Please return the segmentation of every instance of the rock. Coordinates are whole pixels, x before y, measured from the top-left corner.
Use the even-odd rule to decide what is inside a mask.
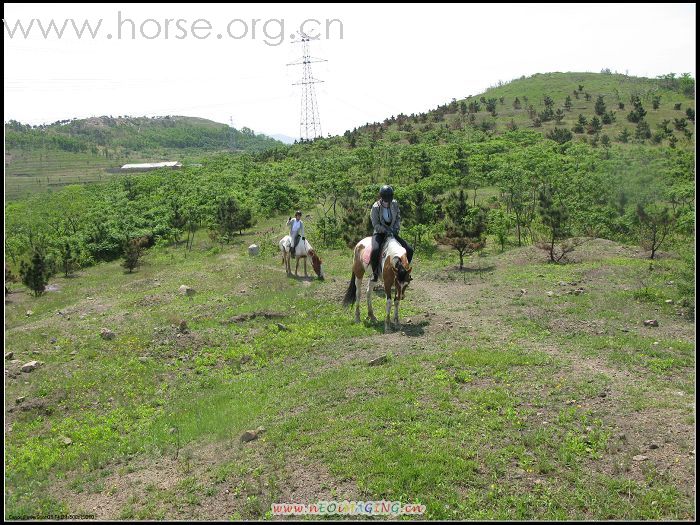
[[[37,368],[43,364],[42,362],[38,361],[31,361],[27,363],[26,363],[21,367],[21,371],[27,373],[34,371]]]
[[[291,331],[290,329],[283,324],[281,323],[277,323],[276,325],[280,331]]]
[[[389,358],[385,355],[382,356],[378,357],[368,362],[369,367],[370,366],[375,366],[387,363]]]
[[[629,332],[630,330],[626,328],[620,328],[620,331],[625,332]]]
[[[141,362],[144,363],[148,362],[148,357],[144,356],[142,356],[137,359]]]
[[[258,432],[255,430],[248,430],[243,433],[240,439],[244,443],[252,441],[257,439],[258,437]]]
[[[179,332],[183,333],[187,333],[187,324],[185,320],[180,320],[178,326],[178,328]]]
[[[664,302],[667,304],[673,304],[674,301],[671,299],[669,299]]]
[[[69,446],[73,443],[72,439],[68,437],[64,437],[62,440],[63,445],[65,446]]]
[[[644,461],[648,459],[648,457],[644,455],[637,455],[632,457],[633,461],[635,461],[639,462]]]
[[[603,398],[607,397],[607,393],[605,392],[601,392],[600,394],[599,392],[599,397],[602,398]]]
[[[644,326],[653,327],[658,327],[659,325],[658,320],[646,320],[643,322]]]
[[[53,344],[55,344],[57,341],[58,340],[54,337],[50,339],[50,343]]]
[[[102,339],[107,340],[111,340],[115,338],[116,334],[109,329],[103,327],[100,331],[100,335]]]
[[[78,353],[78,351],[76,350],[74,350],[70,352],[70,355],[77,355]]]
[[[576,295],[579,295],[585,292],[583,288],[579,288],[575,290],[572,292]]]
[[[192,287],[185,285],[181,285],[179,288],[179,292],[181,295],[190,297],[194,295],[196,292]]]
[[[547,290],[546,295],[550,297],[554,296],[554,292],[552,291],[548,291]]]
[[[31,310],[27,310],[26,312],[26,316],[28,317],[32,316],[34,312]]]
[[[258,426],[256,430],[256,434],[259,436],[266,432],[266,429],[262,426]]]
[[[16,398],[16,404],[20,404],[25,401],[26,397],[25,396],[21,396],[21,397]]]
[[[14,353],[12,352],[7,352],[5,355],[5,360],[12,360],[14,357]]]
[[[649,446],[649,447],[650,450],[654,450],[659,448],[659,445],[655,443],[651,443]]]
[[[657,341],[653,342],[652,344],[655,346],[659,345],[659,342]]]
[[[569,283],[562,281],[560,281],[556,284],[559,286],[567,286],[568,284]]]
[[[520,294],[522,295],[524,295],[528,292],[524,289],[520,289]]]
[[[259,255],[259,246],[255,244],[253,244],[248,247],[248,254],[251,256],[255,256]]]

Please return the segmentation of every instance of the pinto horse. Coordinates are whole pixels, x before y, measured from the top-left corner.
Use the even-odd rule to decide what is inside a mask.
[[[391,297],[392,287],[394,291],[394,316],[393,323],[395,328],[399,328],[399,301],[405,297],[405,290],[412,279],[411,274],[412,269],[409,265],[405,249],[391,236],[381,248],[382,274],[386,299],[386,309],[385,332],[389,332],[391,328]],[[353,267],[350,283],[343,302],[346,307],[355,303],[355,322],[360,323],[360,300],[363,275],[367,272],[372,273],[370,258],[372,243],[372,238],[368,237],[358,242],[354,249]],[[373,311],[371,299],[371,292],[372,282],[370,278],[367,288],[367,296],[368,316],[370,320],[376,321]]]
[[[300,240],[297,244],[295,251],[296,262],[295,275],[298,275],[298,271],[300,259],[303,259],[304,265],[304,276],[308,278],[307,267],[307,256],[311,258],[311,263],[314,271],[320,280],[324,280],[322,261],[313,248],[307,240]],[[282,261],[285,266],[287,276],[291,275],[291,252],[292,240],[290,235],[287,235],[278,242],[282,256]]]

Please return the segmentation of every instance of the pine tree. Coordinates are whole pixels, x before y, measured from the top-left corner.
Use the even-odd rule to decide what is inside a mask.
[[[603,116],[606,112],[606,106],[602,95],[599,95],[595,104],[595,111],[596,115],[601,116]]]
[[[141,238],[131,238],[126,241],[124,245],[124,249],[122,266],[130,272],[131,274],[134,269],[140,265],[140,259],[143,253],[143,244]]]
[[[438,242],[449,246],[458,251],[460,258],[460,269],[463,269],[463,259],[465,254],[483,249],[486,243],[487,213],[484,208],[477,206],[469,206],[463,189],[456,194],[451,195],[445,210],[445,229],[443,234],[437,237]]]
[[[572,102],[571,98],[568,94],[565,100],[564,106],[566,110],[567,111],[571,111],[573,105]]]
[[[623,143],[628,143],[631,136],[631,135],[630,131],[626,128],[624,128],[618,137],[618,140]]]
[[[542,190],[539,194],[539,204],[538,209],[542,223],[547,228],[547,241],[540,244],[540,248],[547,250],[551,262],[558,262],[562,260],[570,250],[567,251],[566,245],[561,247],[561,254],[557,255],[556,242],[565,239],[567,235],[567,225],[569,217],[567,210],[560,204],[555,204],[552,194],[548,191]]]
[[[31,261],[28,265],[25,261],[21,261],[20,272],[23,284],[29,288],[33,292],[35,296],[41,296],[44,292],[50,276],[50,272],[47,266],[45,256],[40,250],[34,250]]]

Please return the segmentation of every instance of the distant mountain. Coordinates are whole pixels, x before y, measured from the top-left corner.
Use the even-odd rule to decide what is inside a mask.
[[[145,152],[162,148],[183,150],[215,151],[219,150],[260,151],[278,145],[276,140],[261,134],[257,134],[245,127],[240,130],[207,119],[179,116],[146,117],[110,116],[102,116],[82,119],[61,120],[48,125],[32,126],[9,120],[5,125],[6,139],[6,149],[17,146],[43,148],[53,148],[73,152],[82,152],[106,150],[117,156],[126,152]]]
[[[105,181],[110,177],[107,170],[129,163],[169,161],[192,161],[203,155],[219,152],[260,152],[283,144],[279,141],[244,127],[239,130],[207,119],[179,116],[151,117],[102,116],[83,119],[60,120],[51,124],[34,126],[11,120],[5,123],[5,170],[6,196],[13,198],[66,185]]]
[[[283,134],[271,134],[273,135],[268,135],[272,138],[281,142],[285,144],[293,144],[297,139],[298,138],[288,136]]]

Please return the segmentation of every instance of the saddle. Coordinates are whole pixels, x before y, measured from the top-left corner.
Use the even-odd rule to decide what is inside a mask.
[[[393,237],[388,237],[380,248],[380,262],[385,260],[388,257],[396,257],[400,258],[407,253],[404,247]],[[366,237],[360,242],[369,249],[364,249],[362,256],[362,260],[365,265],[369,265],[371,256],[372,237]]]

